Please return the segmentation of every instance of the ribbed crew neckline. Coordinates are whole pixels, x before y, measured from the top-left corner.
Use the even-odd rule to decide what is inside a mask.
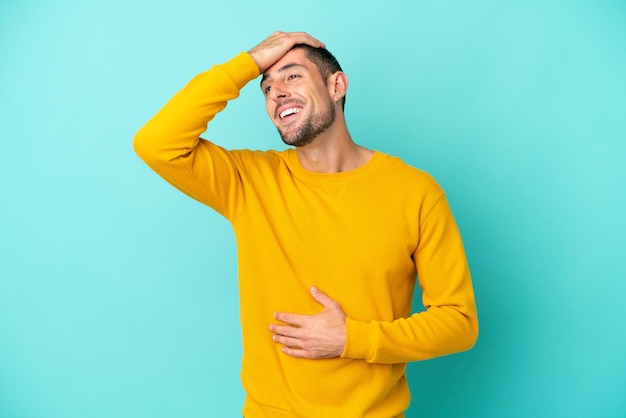
[[[301,165],[295,149],[289,149],[285,151],[287,156],[286,161],[289,168],[298,178],[308,181],[330,183],[344,183],[348,181],[355,181],[368,176],[376,172],[379,166],[383,163],[387,155],[374,150],[373,154],[367,162],[355,169],[343,172],[330,173],[316,172],[307,170]]]

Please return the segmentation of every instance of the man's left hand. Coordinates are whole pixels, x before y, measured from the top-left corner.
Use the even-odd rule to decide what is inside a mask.
[[[300,358],[319,359],[337,357],[343,353],[346,339],[346,316],[339,303],[315,287],[311,287],[310,292],[314,300],[321,304],[324,308],[321,313],[314,315],[304,315],[276,312],[274,318],[288,325],[270,324],[270,330],[274,333],[273,338],[275,342],[283,345],[282,351],[291,356]]]

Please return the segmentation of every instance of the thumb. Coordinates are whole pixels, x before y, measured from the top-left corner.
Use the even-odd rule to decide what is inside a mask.
[[[326,308],[330,307],[334,305],[335,301],[315,286],[310,287],[310,293],[314,300],[325,307]]]

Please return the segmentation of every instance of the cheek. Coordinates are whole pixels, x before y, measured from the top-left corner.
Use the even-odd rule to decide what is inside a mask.
[[[268,115],[272,120],[273,118],[274,110],[272,104],[269,100],[266,100],[265,103],[265,108]]]

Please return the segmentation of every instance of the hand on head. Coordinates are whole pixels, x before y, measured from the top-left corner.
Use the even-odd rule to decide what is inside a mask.
[[[284,55],[294,46],[298,44],[306,44],[316,48],[322,48],[326,46],[320,41],[304,32],[291,32],[289,33],[276,31],[259,44],[250,50],[248,52],[257,64],[262,74]]]

